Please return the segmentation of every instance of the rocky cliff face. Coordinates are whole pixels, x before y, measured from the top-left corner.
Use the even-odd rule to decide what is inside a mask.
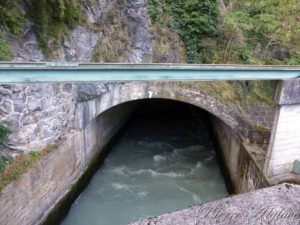
[[[32,25],[25,24],[20,38],[9,38],[14,51],[15,57],[13,61],[17,62],[42,61],[61,61],[72,62],[76,61],[85,62],[121,62],[140,63],[163,62],[177,63],[185,61],[183,46],[177,34],[170,32],[168,28],[162,28],[152,24],[148,14],[148,5],[147,0],[93,0],[88,5],[84,0],[81,4],[81,11],[85,22],[80,24],[76,29],[68,30],[67,34],[62,34],[59,44],[50,38],[47,45],[51,47],[51,53],[48,59],[41,51]],[[170,38],[166,38],[166,33],[170,33]],[[23,6],[25,12],[27,6]]]

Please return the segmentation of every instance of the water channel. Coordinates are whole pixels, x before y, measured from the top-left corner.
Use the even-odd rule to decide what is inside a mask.
[[[183,103],[168,101],[159,100],[150,102],[146,101],[142,103],[122,136],[115,145],[101,167],[94,176],[88,186],[79,196],[73,204],[69,213],[62,223],[64,225],[122,225],[142,219],[185,208],[194,205],[211,201],[222,198],[228,194],[225,183],[216,158],[216,153],[210,138],[208,117],[202,110]]]

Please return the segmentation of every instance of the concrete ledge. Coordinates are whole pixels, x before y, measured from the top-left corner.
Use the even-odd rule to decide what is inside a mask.
[[[262,189],[255,191],[226,198],[202,205],[192,207],[182,210],[162,215],[154,218],[141,220],[141,221],[130,224],[131,225],[201,225],[212,225],[219,224],[226,225],[255,224],[289,225],[300,225],[300,185],[285,184]]]

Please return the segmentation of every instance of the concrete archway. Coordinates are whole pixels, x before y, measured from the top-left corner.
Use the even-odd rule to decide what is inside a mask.
[[[100,114],[118,105],[137,100],[152,99],[156,98],[173,100],[191,104],[203,109],[212,115],[218,118],[226,124],[242,139],[248,138],[251,125],[246,120],[242,118],[240,114],[235,107],[216,98],[198,89],[196,90],[192,88],[185,88],[180,85],[180,83],[166,83],[149,82],[145,83],[125,83],[117,85],[108,92],[101,96],[82,103],[78,105],[77,114],[78,127],[82,128]]]

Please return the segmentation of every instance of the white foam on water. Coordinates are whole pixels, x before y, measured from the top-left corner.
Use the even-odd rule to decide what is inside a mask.
[[[213,155],[209,156],[209,157],[204,160],[206,161],[210,161],[214,159],[215,155]]]
[[[154,161],[157,162],[165,161],[167,158],[164,156],[159,155],[155,155],[153,158]]]
[[[202,162],[200,161],[198,161],[196,165],[196,168],[201,168],[202,166]]]
[[[186,174],[173,172],[161,173],[151,169],[141,169],[136,171],[131,171],[130,174],[137,175],[145,174],[149,174],[154,177],[161,176],[172,177],[176,178],[174,177],[184,177],[185,175]]]
[[[198,151],[206,147],[202,145],[193,145],[191,146],[190,146],[178,149],[174,149],[172,154],[173,156],[181,153],[187,151]]]
[[[179,185],[177,185],[180,190],[186,193],[191,194],[194,201],[198,203],[201,203],[202,201],[199,196],[192,192],[186,189]]]
[[[208,168],[207,167],[207,166],[205,162],[203,162],[208,160],[200,160],[202,161],[197,161],[196,165],[192,168],[189,175],[194,175],[192,174],[198,173]]]
[[[127,169],[123,166],[119,166],[121,167],[117,167],[111,170],[110,172],[115,174],[122,175],[128,175],[125,173],[125,169]]]
[[[130,190],[130,186],[125,184],[119,183],[112,183],[112,187],[117,190]]]
[[[151,130],[152,122],[143,120],[141,123],[135,124],[132,130],[129,129],[115,146],[102,167],[93,178],[90,185],[83,193],[82,197],[77,199],[69,214],[73,219],[68,219],[64,225],[76,225],[97,223],[103,225],[127,224],[140,219],[158,215],[163,213],[214,200],[227,194],[225,185],[222,181],[220,171],[216,168],[215,157],[211,143],[206,137],[202,137],[205,133],[189,127],[194,127],[179,120],[176,126],[171,124],[168,128],[170,132],[170,137],[165,129],[158,129],[154,126],[161,124],[153,124],[155,129]],[[117,216],[115,212],[120,212]],[[190,129],[185,131],[186,127]]]
[[[169,173],[158,173],[161,175],[171,177],[183,177],[186,175],[182,173],[171,172],[167,172]]]
[[[142,140],[144,141],[140,141],[136,142],[139,144],[137,145],[142,145],[146,147],[152,148],[156,148],[160,149],[165,148],[169,148],[173,147],[169,144],[164,142],[155,141],[157,142],[149,141]]]
[[[146,197],[149,193],[145,191],[142,191],[137,193],[138,198],[141,198],[142,199]]]
[[[184,188],[179,185],[177,185],[180,190],[186,193],[190,193],[190,191],[188,191],[188,190]]]
[[[199,196],[194,193],[193,192],[193,197],[194,201],[198,202],[196,203],[201,203],[202,201]]]

